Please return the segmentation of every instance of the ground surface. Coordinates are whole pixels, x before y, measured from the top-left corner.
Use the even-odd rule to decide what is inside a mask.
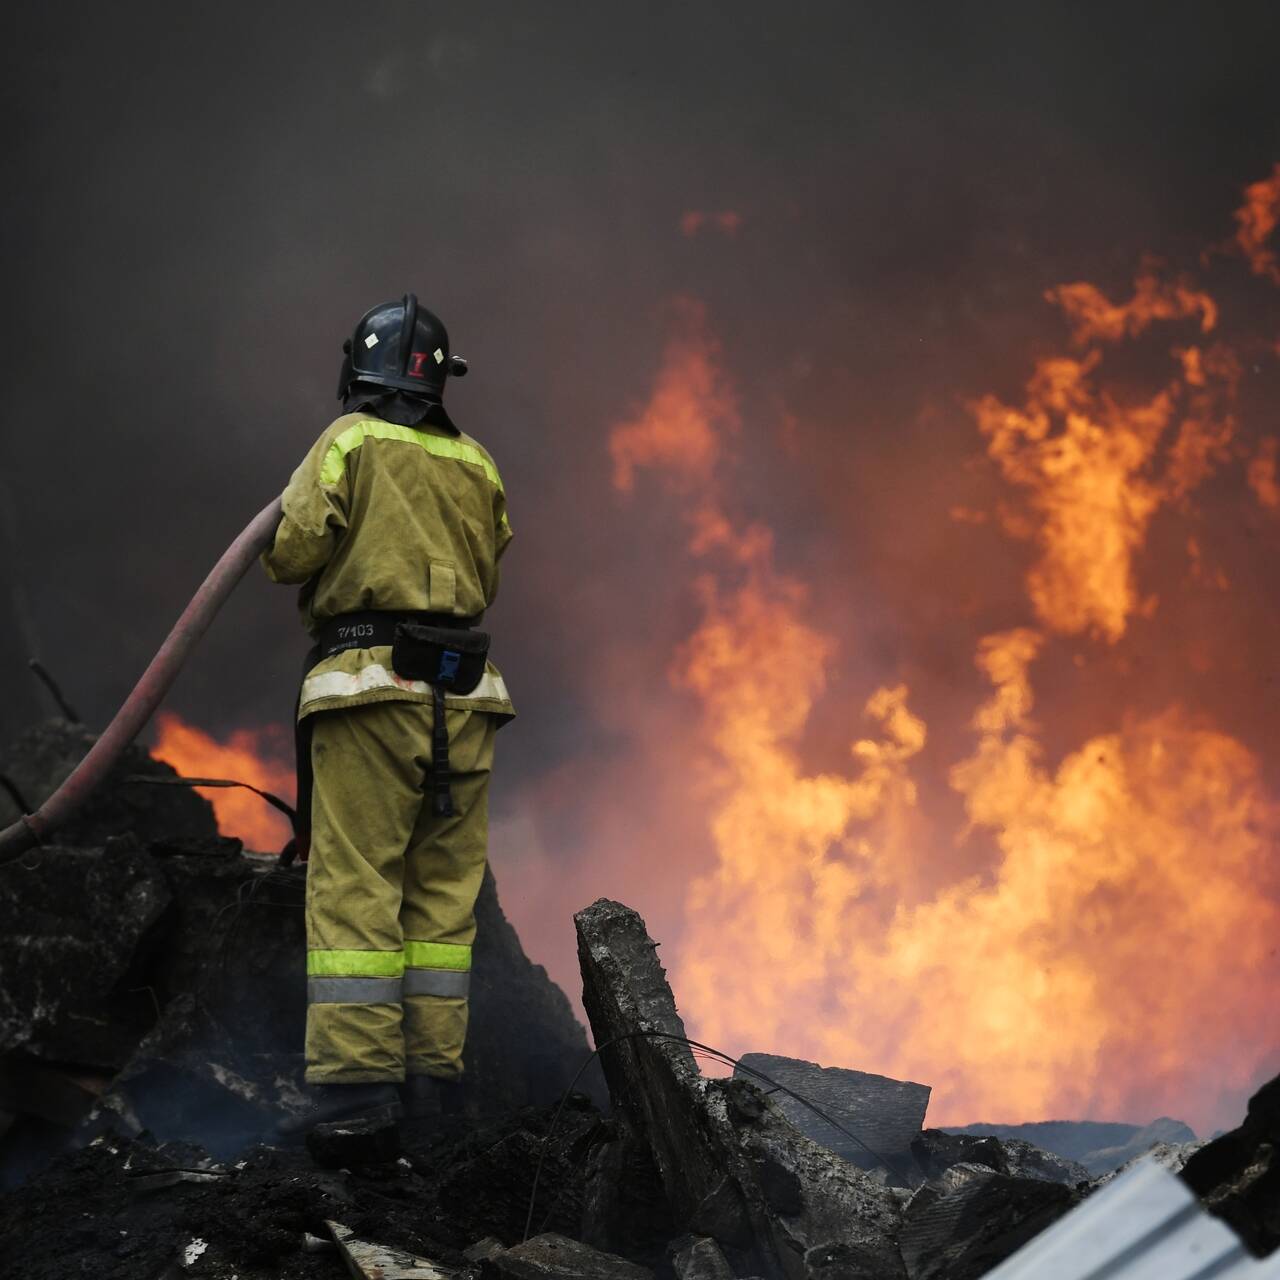
[[[498,1124],[476,1129],[454,1123],[432,1133],[408,1125],[402,1156],[396,1162],[354,1170],[319,1170],[305,1152],[259,1147],[246,1152],[241,1160],[217,1166],[213,1180],[156,1186],[157,1175],[210,1169],[211,1163],[199,1148],[109,1137],[64,1156],[27,1185],[0,1198],[0,1275],[45,1280],[91,1275],[96,1280],[152,1280],[188,1274],[214,1280],[334,1280],[347,1274],[336,1252],[308,1253],[302,1248],[306,1232],[327,1239],[326,1220],[337,1220],[364,1237],[454,1265],[463,1265],[462,1250],[489,1235],[511,1245],[522,1238],[533,1176],[552,1112],[531,1107]],[[533,1229],[577,1233],[581,1207],[583,1158],[601,1119],[589,1101],[576,1097],[565,1109],[548,1144]],[[189,1271],[180,1266],[184,1251],[198,1240],[207,1245]]]

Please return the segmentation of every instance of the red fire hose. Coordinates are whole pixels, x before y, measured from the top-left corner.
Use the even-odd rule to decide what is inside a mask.
[[[12,861],[43,841],[49,833],[71,818],[99,785],[155,712],[192,650],[253,561],[272,543],[282,512],[279,497],[257,515],[227,549],[197,591],[119,711],[78,766],[41,806],[0,832],[0,865]]]

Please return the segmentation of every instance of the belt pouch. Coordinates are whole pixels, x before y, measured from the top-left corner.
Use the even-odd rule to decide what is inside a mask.
[[[430,778],[435,816],[448,817],[454,814],[450,785],[449,745],[446,715],[446,693],[453,692],[465,695],[475,689],[484,675],[490,639],[488,634],[480,631],[438,627],[417,623],[403,622],[396,626],[391,663],[397,674],[407,679],[421,680],[431,684],[433,692],[432,764]]]
[[[449,692],[465,695],[475,689],[484,675],[490,638],[487,633],[475,630],[438,627],[419,623],[401,622],[396,626],[393,644],[392,665],[397,674],[407,679],[422,680],[434,686],[442,686]]]

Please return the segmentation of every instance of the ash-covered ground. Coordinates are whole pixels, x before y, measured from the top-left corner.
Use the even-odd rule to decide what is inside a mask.
[[[462,1270],[470,1264],[463,1250],[489,1237],[515,1245],[523,1234],[533,1175],[550,1122],[550,1109],[523,1108],[492,1124],[458,1118],[429,1133],[409,1123],[398,1160],[350,1169],[320,1170],[305,1151],[251,1147],[234,1160],[218,1164],[198,1146],[107,1134],[59,1157],[45,1171],[0,1199],[0,1271],[34,1280],[58,1280],[81,1274],[113,1280],[183,1274],[249,1280],[337,1277],[346,1274],[326,1224],[337,1221],[362,1237]],[[579,1094],[562,1112],[542,1166],[536,1226],[577,1236],[583,1203],[581,1167],[586,1148],[603,1123],[593,1103]],[[188,1267],[181,1265],[184,1253],[203,1243]]]
[[[304,1014],[303,867],[284,869],[218,836],[209,806],[189,789],[129,780],[173,774],[138,748],[55,846],[0,871],[0,1273],[42,1280],[78,1275],[135,1280],[459,1276],[679,1277],[683,1280],[761,1276],[837,1280],[977,1280],[1149,1147],[1261,1256],[1280,1244],[1280,1080],[1259,1091],[1241,1128],[1205,1145],[1173,1120],[1151,1126],[1066,1124],[946,1132],[924,1128],[929,1086],[762,1054],[748,1055],[728,1079],[706,1079],[696,1063],[645,921],[621,904],[599,901],[575,917],[586,1005],[598,1061],[562,992],[526,957],[489,876],[480,897],[466,1091],[456,1112],[403,1125],[399,1151],[378,1159],[324,1159],[269,1144],[274,1123],[302,1105],[300,1052]],[[79,725],[51,720],[25,733],[2,763],[10,819],[47,796],[93,740]]]

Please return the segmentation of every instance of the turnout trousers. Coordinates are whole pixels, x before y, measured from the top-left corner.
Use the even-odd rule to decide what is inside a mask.
[[[311,750],[314,778],[311,843],[306,892],[308,1003],[305,1076],[310,1083],[400,1082],[409,1073],[456,1080],[462,1074],[476,901],[486,865],[488,785],[498,716],[467,709],[448,709],[454,816],[434,817],[427,779],[431,756],[431,706],[401,700],[314,713]]]

